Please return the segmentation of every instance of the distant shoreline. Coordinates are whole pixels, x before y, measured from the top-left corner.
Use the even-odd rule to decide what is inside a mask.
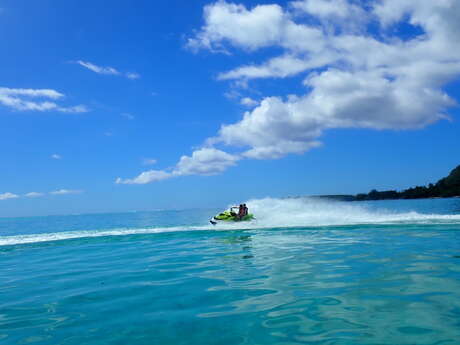
[[[289,197],[290,199],[305,198],[325,199],[337,201],[353,202],[356,201],[368,201],[391,200],[411,200],[418,199],[422,200],[435,199],[445,199],[460,198],[460,195],[456,196],[442,197],[435,197],[413,198],[397,198],[389,199],[391,198],[379,199],[364,199],[366,200],[359,199],[354,195],[310,195],[312,196],[307,196]]]
[[[431,183],[427,186],[417,186],[401,191],[392,190],[382,191],[373,190],[368,193],[362,193],[354,195],[323,195],[311,196],[309,197],[327,199],[339,201],[358,201],[391,200],[429,199],[442,198],[460,198],[460,165],[453,169],[447,177],[441,179],[434,184]]]

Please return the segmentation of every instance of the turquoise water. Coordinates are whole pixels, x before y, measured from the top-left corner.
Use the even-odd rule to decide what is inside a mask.
[[[355,203],[339,203],[308,199],[294,200],[265,199],[248,201],[248,205],[258,218],[254,223],[212,227],[206,222],[217,210],[163,211],[116,214],[83,215],[0,219],[0,344],[283,344],[347,345],[366,344],[431,344],[456,345],[460,343],[460,199],[444,199]]]

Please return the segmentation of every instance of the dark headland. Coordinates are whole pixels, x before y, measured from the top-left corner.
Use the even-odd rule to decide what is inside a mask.
[[[314,197],[331,199],[343,201],[354,201],[377,200],[404,199],[440,198],[455,197],[460,197],[460,165],[451,171],[449,175],[439,180],[435,184],[431,183],[426,186],[417,186],[401,191],[391,190],[383,191],[373,190],[368,193],[363,193],[355,195],[324,195],[316,196]]]

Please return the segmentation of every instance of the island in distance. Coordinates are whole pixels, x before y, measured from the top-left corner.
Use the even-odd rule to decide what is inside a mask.
[[[392,190],[382,191],[373,190],[368,193],[363,193],[355,195],[326,195],[314,196],[312,197],[331,199],[342,201],[354,201],[377,200],[404,199],[438,198],[456,197],[460,197],[460,165],[452,170],[448,176],[441,179],[434,184],[431,183],[427,186],[417,186],[401,191]]]

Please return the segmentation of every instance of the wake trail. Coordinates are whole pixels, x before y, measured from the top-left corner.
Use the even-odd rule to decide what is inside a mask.
[[[401,212],[383,209],[370,209],[360,204],[352,202],[341,202],[315,198],[281,199],[266,198],[262,199],[251,200],[247,202],[249,208],[256,216],[258,224],[264,227],[269,226],[273,227],[284,226],[322,226],[345,225],[370,224],[400,223],[405,224],[412,223],[417,224],[460,223],[460,214],[425,214],[414,211],[406,212]]]

